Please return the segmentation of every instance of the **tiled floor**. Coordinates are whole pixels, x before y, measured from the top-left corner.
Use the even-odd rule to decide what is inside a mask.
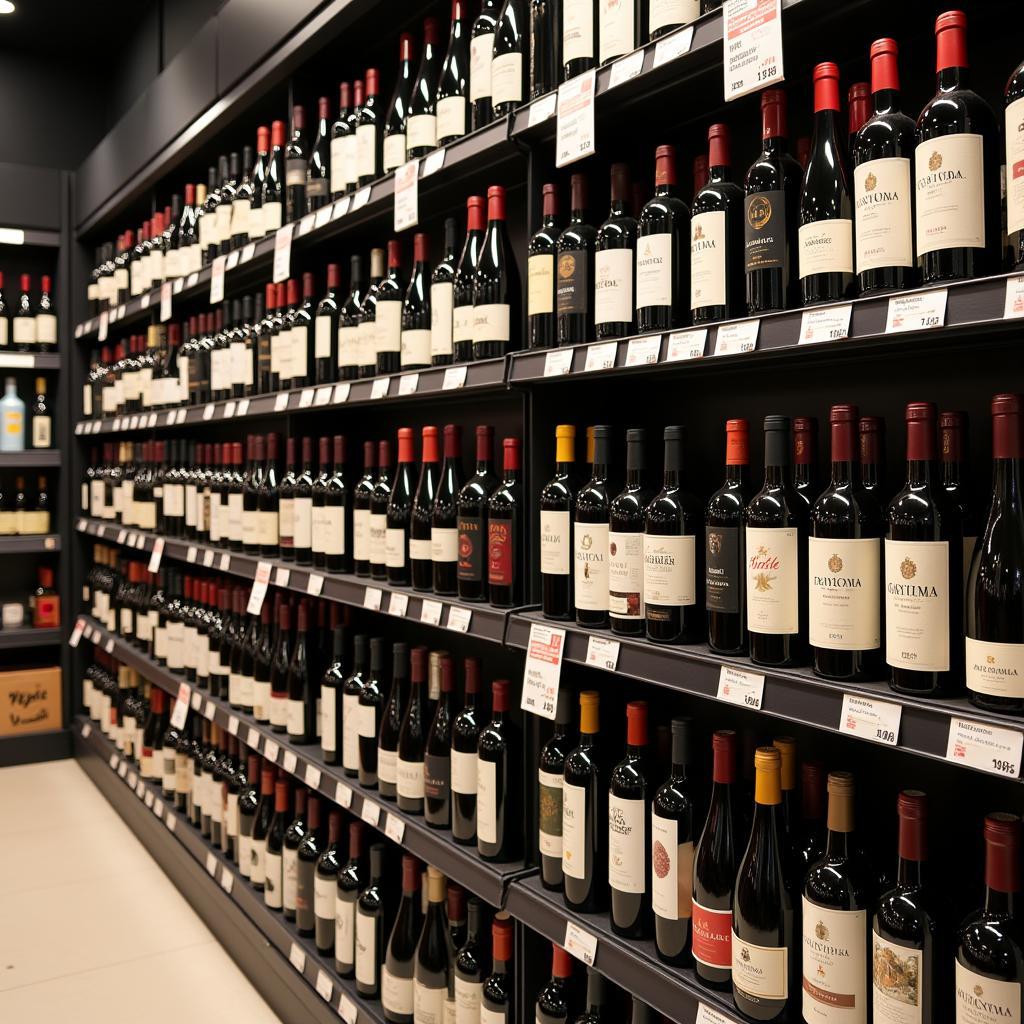
[[[133,834],[72,759],[0,770],[0,1022],[41,1024],[114,1024],[141,1014],[147,1024],[180,1024],[184,1020],[229,1020],[257,1024],[279,1024],[279,1020]]]

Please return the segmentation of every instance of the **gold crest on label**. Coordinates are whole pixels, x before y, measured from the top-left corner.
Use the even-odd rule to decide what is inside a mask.
[[[877,186],[877,177],[870,171],[864,180],[864,187],[865,191],[870,192],[874,190]]]
[[[585,533],[580,540],[580,547],[584,550],[589,550],[592,546],[593,542],[591,534]]]
[[[698,240],[704,237],[703,227],[699,222],[695,227],[693,237],[694,240]]]
[[[750,962],[750,953],[748,947],[742,947],[740,953],[741,959],[745,962]]]
[[[712,554],[717,555],[721,552],[722,546],[722,535],[715,531],[709,531],[708,535],[708,543],[709,549]]]
[[[829,937],[829,931],[828,929],[820,919],[815,926],[815,936],[821,941],[827,941]]]
[[[936,171],[941,168],[943,160],[941,154],[934,150],[928,161],[929,170]]]
[[[566,279],[570,278],[574,274],[576,263],[575,257],[570,254],[564,254],[559,258],[558,269],[558,273],[561,278]]]
[[[770,222],[772,215],[772,204],[763,194],[752,197],[747,210],[747,218],[750,225],[756,230],[761,230]]]
[[[837,553],[833,553],[827,564],[830,571],[834,574],[839,573],[842,569],[844,564],[842,558]]]
[[[916,576],[917,566],[915,562],[907,556],[900,564],[900,571],[903,578],[908,580],[912,579]]]

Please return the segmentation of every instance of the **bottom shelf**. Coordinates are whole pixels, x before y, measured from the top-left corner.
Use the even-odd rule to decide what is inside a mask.
[[[383,1012],[378,1002],[367,1001],[357,994],[353,980],[339,978],[335,971],[333,959],[321,956],[312,940],[300,936],[289,921],[264,904],[262,894],[251,888],[233,861],[207,842],[184,815],[165,803],[161,797],[159,787],[138,777],[137,770],[117,752],[116,747],[83,715],[73,720],[72,731],[77,756],[93,756],[109,765],[107,778],[123,783],[123,793],[133,793],[138,799],[138,809],[147,808],[166,828],[154,838],[181,845],[210,875],[209,893],[204,893],[204,903],[226,901],[246,916],[262,939],[284,958],[284,967],[297,982],[300,977],[306,981],[304,1005],[292,1007],[292,1020],[308,1022],[312,1020],[328,1022],[340,1018],[348,1024],[384,1024]],[[264,972],[249,975],[257,989],[266,996]],[[149,848],[152,844],[133,826],[136,836]]]

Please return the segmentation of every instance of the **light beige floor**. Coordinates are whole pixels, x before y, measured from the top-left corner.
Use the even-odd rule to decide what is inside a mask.
[[[0,1022],[43,1024],[109,1024],[141,1015],[147,1024],[177,1024],[191,1020],[227,1020],[258,1024],[280,1024],[278,1019],[126,825],[72,759],[0,770]]]

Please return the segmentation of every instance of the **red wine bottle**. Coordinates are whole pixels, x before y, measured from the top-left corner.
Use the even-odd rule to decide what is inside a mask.
[[[615,163],[611,169],[611,205],[608,217],[598,230],[595,245],[594,309],[595,335],[598,339],[625,337],[635,331],[633,290],[635,253],[638,224],[628,211],[630,196],[629,165],[624,163]],[[632,10],[631,4],[621,4],[621,8]]]
[[[431,827],[448,829],[451,822],[451,744],[453,715],[452,696],[454,685],[454,663],[448,655],[442,655],[440,662],[440,694],[424,747],[424,818]]]
[[[382,171],[385,175],[407,161],[407,125],[414,73],[412,63],[415,56],[415,44],[412,35],[408,33],[402,33],[399,39],[399,68],[394,92],[383,123],[383,152]]]
[[[368,577],[370,573],[370,501],[374,484],[374,472],[376,460],[376,445],[372,440],[363,443],[363,474],[353,487],[353,550],[355,575],[362,577]]]
[[[356,126],[356,168],[358,176],[357,186],[363,187],[377,178],[382,172],[382,124],[379,94],[379,69],[371,68],[366,71],[364,78],[365,100],[359,108]]]
[[[409,673],[409,646],[402,641],[392,646],[392,681],[387,700],[383,705],[377,741],[377,753],[378,791],[383,798],[394,801],[397,797],[398,745],[403,718]]]
[[[414,236],[414,265],[403,302],[401,318],[400,367],[403,371],[426,368],[431,362],[431,332],[429,240],[426,234],[418,231]]]
[[[406,126],[406,153],[402,162],[422,157],[437,146],[436,92],[443,56],[439,48],[440,30],[438,19],[429,17],[424,20],[423,29],[424,46],[418,71],[410,93]]]
[[[478,776],[477,761],[478,741],[482,720],[478,710],[476,698],[479,687],[479,662],[474,658],[465,658],[464,684],[465,702],[463,708],[453,719],[451,741],[452,833],[457,843],[470,844],[476,842],[476,827]]]
[[[367,637],[363,634],[357,634],[354,641],[353,660],[353,672],[343,681],[342,698],[341,763],[346,776],[357,777],[359,768],[359,733],[360,695],[368,676],[368,648]]]
[[[538,993],[535,1009],[536,1024],[568,1024],[574,1000],[573,971],[573,957],[557,943],[552,943],[552,961],[551,976]]]
[[[561,55],[562,63],[562,82],[567,81],[595,67],[597,60],[597,41],[598,31],[597,4],[596,0],[569,0],[563,5],[562,18]]]
[[[314,383],[319,384],[328,384],[336,379],[338,361],[338,305],[341,299],[339,292],[340,286],[340,265],[332,262],[327,268],[327,291],[316,307],[314,319]]]
[[[641,637],[645,630],[645,613],[643,603],[643,584],[644,570],[643,553],[645,513],[653,493],[644,480],[645,458],[645,431],[640,428],[632,428],[626,431],[627,451],[625,488],[611,503],[609,512],[608,565],[609,611],[613,633],[626,636]]]
[[[344,669],[345,651],[345,628],[338,619],[340,608],[332,604],[331,609],[333,624],[332,658],[321,679],[320,686],[320,737],[323,760],[328,764],[340,764],[342,759],[343,709],[342,691],[346,677]]]
[[[358,378],[364,360],[360,330],[360,309],[366,293],[366,281],[363,275],[363,265],[361,255],[352,255],[350,262],[350,289],[344,300],[338,299],[339,306],[337,318],[337,380],[350,381]]]
[[[609,582],[608,572],[609,554],[609,499],[607,478],[610,458],[610,442],[611,428],[607,426],[593,426],[592,431],[593,442],[592,477],[576,494],[572,545],[574,584],[573,588],[576,620],[578,624],[593,627],[608,627]]]
[[[378,636],[370,639],[370,671],[359,691],[358,704],[358,743],[359,759],[357,776],[360,785],[374,789],[378,783],[378,734],[380,729],[384,699],[382,680],[384,669],[384,640]]]
[[[314,887],[314,939],[317,950],[320,954],[329,958],[334,952],[334,944],[338,882],[338,873],[343,863],[339,851],[339,841],[341,833],[341,812],[337,808],[329,811],[326,842],[316,862],[313,881]]]
[[[446,217],[444,223],[444,255],[430,277],[430,364],[434,366],[450,365],[453,360],[454,291],[454,283],[457,264],[457,252],[456,245],[457,223],[455,217]]]
[[[519,745],[514,724],[508,715],[512,710],[511,683],[507,680],[495,680],[492,684],[492,718],[479,733],[477,753],[476,835],[478,853],[484,860],[507,862],[517,858],[521,845],[519,785]]]
[[[528,246],[527,344],[529,348],[550,348],[556,344],[555,286],[555,256],[559,232],[557,227],[558,207],[558,185],[546,184],[542,187],[542,224],[531,237]]]
[[[394,1024],[414,1024],[414,980],[416,949],[422,926],[420,887],[421,864],[413,857],[405,853],[402,858],[402,892],[397,915],[387,943],[381,979],[381,999],[385,1020]]]
[[[357,180],[356,148],[357,144],[357,122],[359,108],[362,104],[362,95],[356,97],[353,105],[352,85],[346,81],[339,84],[339,105],[338,116],[331,126],[329,147],[330,163],[329,189],[331,198],[336,199],[340,198],[349,192]]]
[[[512,922],[505,913],[498,914],[492,924],[492,971],[484,982],[481,993],[480,1020],[493,1024],[513,1024],[516,1018],[514,1005],[515,982],[512,966],[514,932]]]
[[[556,245],[556,270],[555,301],[557,344],[562,345],[576,344],[593,339],[593,291],[596,230],[586,219],[587,201],[587,184],[585,175],[577,173],[571,176],[570,221],[558,237]]]
[[[383,580],[387,578],[386,552],[387,511],[390,500],[392,486],[391,469],[391,453],[390,442],[383,440],[378,446],[377,474],[370,500],[369,533],[369,551],[370,571],[372,579]]]
[[[804,501],[809,512],[822,490],[817,474],[818,425],[816,417],[794,417],[792,424],[792,477],[794,490]]]
[[[349,825],[348,859],[340,868],[337,875],[336,890],[334,949],[335,969],[341,977],[352,977],[355,970],[355,939],[357,907],[360,892],[368,883],[365,859],[363,822],[353,820]]]
[[[409,536],[411,511],[414,498],[414,473],[413,432],[411,428],[403,427],[398,430],[398,460],[394,482],[391,488],[386,512],[385,559],[388,582],[393,585],[408,585],[410,581]]]
[[[287,728],[288,737],[293,743],[306,744],[314,742],[316,737],[315,723],[316,711],[316,700],[313,694],[309,666],[307,639],[310,612],[308,601],[304,599],[299,602],[296,633],[288,673]]]
[[[603,835],[607,814],[607,785],[603,759],[599,747],[599,694],[595,691],[585,691],[580,694],[580,733],[578,746],[570,752],[565,761],[563,792],[562,861],[565,903],[574,911],[591,913],[602,910],[606,899],[607,849]]]
[[[493,114],[495,118],[501,118],[513,113],[524,100],[525,63],[527,46],[527,29],[524,0],[503,0],[495,29],[494,46],[491,68],[491,81]]]
[[[450,988],[454,987],[452,952],[446,923],[445,902],[445,878],[436,867],[427,866],[427,908],[415,954],[414,977],[414,1019],[428,1021],[443,1021]]]
[[[1005,113],[1005,165],[1007,169],[1006,191],[1008,244],[1006,264],[1010,267],[1024,267],[1024,61],[1010,75],[1004,91]]]
[[[570,733],[573,716],[573,693],[563,686],[558,693],[553,733],[541,748],[538,759],[539,845],[542,884],[548,889],[561,890],[563,886],[562,858],[563,854],[563,792],[565,759],[572,747]]]
[[[508,438],[503,439],[503,479],[488,499],[487,572],[489,601],[496,607],[514,607],[518,602],[521,588],[520,575],[520,556],[522,521],[522,502],[520,478],[521,456],[519,438]]]
[[[501,4],[498,0],[482,0],[480,13],[474,22],[471,30],[469,95],[471,103],[472,131],[491,123],[493,117],[492,88],[492,67],[495,31]]]
[[[574,574],[571,570],[572,541],[571,524],[575,511],[577,485],[573,479],[575,456],[575,426],[564,424],[556,427],[556,446],[555,475],[544,487],[540,496],[540,530],[542,601],[541,608],[545,617],[552,619],[569,619],[573,613],[574,604],[573,591]]]
[[[424,774],[424,753],[427,731],[430,723],[426,721],[426,704],[423,691],[426,676],[427,648],[418,645],[412,649],[409,696],[405,706],[397,747],[397,802],[399,809],[411,814],[418,815],[423,813],[425,789]]]
[[[493,426],[481,425],[476,428],[476,470],[459,492],[457,506],[458,551],[457,578],[459,599],[471,601],[483,601],[487,595],[487,566],[486,545],[488,534],[488,501],[498,482],[493,470]]]
[[[378,294],[385,272],[386,249],[372,248],[370,254],[370,264],[369,285],[359,304],[357,318],[357,351],[358,375],[360,379],[374,377],[377,373],[377,337],[376,310]]]
[[[454,363],[467,362],[473,360],[474,288],[477,268],[481,257],[485,224],[485,198],[480,196],[470,196],[467,200],[467,236],[456,269],[454,280],[452,342]]]
[[[431,591],[433,579],[433,567],[431,547],[433,510],[438,486],[438,432],[435,426],[427,426],[422,428],[422,456],[419,476],[410,512],[408,545],[413,589],[421,591]]]
[[[518,322],[519,294],[517,266],[508,237],[506,224],[505,189],[501,186],[489,186],[487,196],[487,224],[473,278],[472,360],[503,357],[509,349],[511,339],[519,337]]]
[[[378,285],[376,296],[373,336],[376,358],[376,374],[389,374],[401,370],[401,349],[402,315],[407,285],[402,276],[401,263],[401,241],[392,238],[387,244],[387,275]]]
[[[452,0],[450,32],[448,46],[442,65],[438,82],[436,107],[437,123],[436,133],[438,146],[446,146],[466,134],[469,129],[468,91],[469,87],[469,36],[471,28],[467,0]]]
[[[457,594],[458,544],[458,497],[463,485],[461,468],[462,460],[461,428],[455,424],[447,424],[444,429],[444,458],[432,508],[430,514],[430,558],[432,565],[432,587],[435,593],[441,595],[452,595]]]
[[[264,862],[264,876],[263,891],[265,904],[272,909],[282,910],[283,906],[284,875],[283,870],[283,849],[285,833],[292,819],[290,808],[290,785],[287,780],[279,779],[274,787],[274,813],[267,832]]]
[[[306,212],[311,212],[321,208],[331,201],[331,143],[329,135],[330,100],[323,96],[318,99],[318,120],[315,136],[311,144],[306,170]]]
[[[303,216],[306,211],[306,177],[308,153],[305,131],[305,109],[301,104],[292,107],[292,133],[284,152],[285,186],[285,212],[286,222],[292,222]]]
[[[368,886],[360,893],[356,908],[355,971],[357,993],[366,998],[379,998],[381,985],[381,953],[385,946],[391,902],[386,896],[386,888],[383,882],[385,843],[373,843],[370,848],[370,877]],[[405,866],[403,857],[403,875]]]

